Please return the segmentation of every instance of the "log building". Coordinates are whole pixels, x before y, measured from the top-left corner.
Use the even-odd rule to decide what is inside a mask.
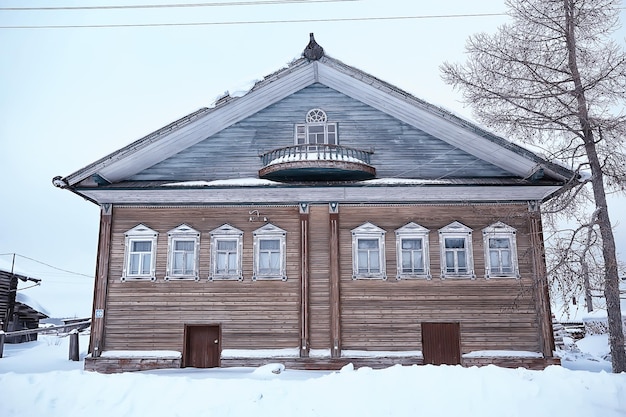
[[[336,369],[348,363],[378,367],[394,364],[493,364],[539,368],[559,362],[553,355],[554,346],[544,260],[540,206],[575,177],[574,173],[400,89],[326,55],[312,37],[300,59],[259,81],[242,97],[227,96],[67,176],[53,178],[53,183],[101,206],[101,217],[90,349],[85,368],[104,372],[169,367],[250,366],[279,361],[296,368]]]

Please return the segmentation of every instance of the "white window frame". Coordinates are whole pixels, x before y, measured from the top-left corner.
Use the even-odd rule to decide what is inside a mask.
[[[475,279],[472,238],[472,229],[457,221],[456,221],[440,229],[439,230],[441,269],[441,278],[468,278]],[[445,244],[447,238],[452,239],[464,239],[464,249],[467,267],[467,272],[447,272],[446,255],[446,249]]]
[[[483,236],[483,242],[485,253],[485,278],[520,278],[518,261],[516,237],[516,229],[499,221],[482,230]],[[508,273],[502,273],[498,271],[494,273],[492,270],[489,242],[491,238],[500,238],[509,240],[509,248],[512,266],[512,271]]]
[[[329,136],[334,135],[334,140],[330,144],[334,145],[338,145],[338,140],[337,123],[327,121],[327,116],[325,112],[317,107],[308,111],[305,119],[307,123],[301,124],[296,124],[294,131],[294,145],[309,145],[314,146],[318,144],[329,144]],[[309,142],[309,128],[316,126],[323,127],[324,142]]]
[[[147,280],[156,281],[156,263],[157,243],[158,233],[143,224],[140,224],[125,232],[125,242],[124,263],[121,280],[123,282],[131,280]],[[131,257],[134,253],[131,250],[135,242],[150,242],[151,246],[150,255],[150,269],[147,273],[142,271],[136,274],[130,272]]]
[[[243,251],[243,236],[244,232],[228,224],[225,224],[220,227],[211,231],[210,233],[211,253],[211,264],[209,276],[209,281],[222,280],[234,280],[243,281],[243,275],[242,261]],[[224,273],[218,271],[218,243],[221,241],[236,241],[236,270],[233,274],[232,272]]]
[[[252,280],[278,280],[287,281],[286,263],[286,231],[270,223],[269,223],[253,232],[253,250],[254,254],[253,265],[253,273]],[[260,271],[261,263],[260,264],[261,252],[261,240],[279,240],[279,272],[267,274]]]
[[[199,232],[186,224],[182,224],[168,232],[168,259],[165,280],[199,280],[199,258],[200,232]],[[175,246],[177,241],[191,241],[193,244],[192,260],[193,270],[189,272],[178,273],[174,271],[175,254],[176,254]]]
[[[417,278],[426,279],[431,279],[429,253],[429,230],[420,225],[413,222],[411,222],[396,230],[396,245],[397,273],[396,277],[398,280],[405,279],[413,279]],[[421,250],[422,254],[423,272],[403,272],[403,249],[402,244],[403,240],[421,240],[422,244]]]
[[[387,279],[386,268],[385,245],[385,237],[386,231],[369,222],[367,222],[362,225],[352,230],[351,229],[352,239],[352,250],[353,270],[352,279],[380,279],[385,280]],[[379,272],[359,272],[359,267],[358,263],[359,259],[359,240],[377,240],[378,244],[378,256]]]

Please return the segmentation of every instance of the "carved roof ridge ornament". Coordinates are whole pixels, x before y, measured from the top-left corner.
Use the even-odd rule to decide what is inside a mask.
[[[308,44],[305,48],[303,52],[304,57],[311,61],[316,61],[324,56],[324,49],[315,41],[314,37],[314,33],[310,33],[310,40]]]

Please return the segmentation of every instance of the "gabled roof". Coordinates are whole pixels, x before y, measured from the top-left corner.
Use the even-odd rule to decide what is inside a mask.
[[[52,181],[56,186],[72,188],[82,182],[86,185],[95,185],[99,182],[114,183],[122,181],[145,169],[150,167],[275,103],[315,83],[319,83],[366,104],[466,152],[506,170],[521,178],[528,178],[539,172],[545,177],[562,182],[572,179],[574,173],[568,169],[547,161],[533,153],[448,112],[430,104],[388,83],[326,55],[319,48],[311,52],[310,42],[302,57],[256,83],[252,89],[241,97],[222,96],[212,108],[203,108],[168,125],[114,152],[63,178],[57,177]]]

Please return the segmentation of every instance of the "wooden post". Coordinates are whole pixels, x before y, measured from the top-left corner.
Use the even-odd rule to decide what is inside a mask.
[[[4,331],[0,329],[0,358],[4,357],[3,356],[3,352],[5,340],[6,336]]]
[[[306,202],[299,205],[300,221],[301,255],[301,283],[300,306],[300,357],[309,357],[310,346],[309,301],[309,277],[310,273],[309,266],[309,206]]]
[[[70,339],[69,348],[69,360],[75,361],[79,361],[79,333],[77,329],[75,329],[71,331],[69,335]]]
[[[96,274],[94,286],[94,296],[92,318],[91,323],[92,327],[90,339],[89,351],[93,357],[99,357],[105,342],[103,342],[106,299],[108,283],[108,279],[109,259],[111,243],[112,204],[102,204],[101,209],[100,231],[97,257]]]
[[[331,357],[336,358],[341,357],[340,297],[340,288],[339,239],[339,204],[334,202],[329,204],[330,218],[330,258],[329,262],[330,278],[330,303]]]
[[[539,206],[539,202],[529,202],[529,213],[530,239],[532,251],[534,278],[533,286],[534,288],[534,295],[539,327],[540,345],[543,354],[545,358],[552,357],[555,349],[554,337],[552,323],[552,317],[549,299],[549,293],[545,260],[542,230],[541,217]]]

